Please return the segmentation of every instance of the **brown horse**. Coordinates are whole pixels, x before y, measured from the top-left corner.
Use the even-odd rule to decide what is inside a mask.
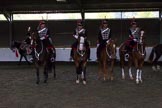
[[[47,83],[48,76],[48,72],[53,69],[51,68],[53,67],[54,74],[54,78],[56,77],[55,68],[55,51],[54,53],[50,47],[49,49],[43,44],[45,43],[41,40],[40,39],[38,36],[35,36],[35,39],[33,39],[33,63],[35,64],[36,72],[37,79],[36,83],[39,84],[40,80],[39,75],[40,68],[43,67],[44,71],[44,83]]]
[[[145,44],[144,39],[143,32],[142,32],[139,38],[139,41],[138,41],[136,46],[129,55],[128,61],[129,73],[130,79],[134,80],[133,79],[133,76],[131,70],[132,63],[134,63],[136,70],[136,82],[138,85],[140,81],[142,84],[142,68],[144,63],[145,55],[146,57]],[[122,44],[119,49],[120,59],[121,66],[122,70],[122,79],[125,79],[124,67],[125,57],[125,53],[126,53],[125,49],[125,45],[123,44]]]
[[[99,66],[99,73],[98,71],[99,78],[99,80],[103,71],[104,80],[108,79],[107,78],[111,80],[112,80],[114,79],[113,74],[113,70],[114,64],[116,57],[116,46],[115,41],[110,39],[108,43],[106,44],[104,48],[103,47],[100,53],[100,58],[98,58]],[[108,63],[109,61],[111,65],[110,67],[110,71],[108,73]],[[109,77],[108,75],[109,73]]]
[[[76,81],[77,85],[80,81],[79,75],[80,77],[80,74],[83,81],[84,86],[86,83],[86,68],[88,56],[86,47],[85,46],[85,38],[83,37],[79,37],[78,40],[78,44],[76,49],[73,49],[74,53],[72,58],[73,58],[76,68],[77,77]]]
[[[149,57],[148,62],[152,64],[153,66],[152,67],[153,71],[160,71],[160,64],[159,66],[158,61],[162,54],[162,44],[158,44],[153,47]],[[155,55],[155,59],[154,57]]]

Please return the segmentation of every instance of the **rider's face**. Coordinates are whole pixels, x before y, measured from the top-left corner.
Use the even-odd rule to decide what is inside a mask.
[[[45,27],[45,24],[41,24],[40,29],[41,27],[41,29]]]
[[[103,26],[105,28],[109,25],[106,23],[104,23]]]
[[[138,26],[135,24],[133,24],[132,27],[135,28]]]
[[[78,25],[78,29],[82,29],[84,27],[82,25]]]

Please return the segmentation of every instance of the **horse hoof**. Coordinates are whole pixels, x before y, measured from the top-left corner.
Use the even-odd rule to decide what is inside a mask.
[[[79,80],[76,80],[76,84],[79,84]]]
[[[122,77],[122,80],[125,80],[125,77]]]
[[[132,80],[134,80],[134,78],[132,77],[129,78]]]
[[[114,77],[111,77],[110,80],[113,81],[114,79]]]
[[[139,81],[136,80],[136,84],[139,84]]]
[[[141,83],[143,83],[143,80],[140,80]]]
[[[86,81],[83,81],[83,84],[86,85]]]

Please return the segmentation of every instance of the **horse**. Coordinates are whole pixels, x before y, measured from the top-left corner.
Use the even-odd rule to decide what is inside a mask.
[[[17,57],[18,57],[18,53],[19,51],[20,57],[18,65],[20,65],[23,57],[24,57],[24,58],[29,65],[30,65],[30,63],[27,58],[27,55],[29,55],[27,52],[25,45],[25,43],[17,41],[13,41],[10,48],[13,52],[15,52]],[[18,52],[17,51],[18,49]]]
[[[113,69],[116,57],[116,44],[114,40],[110,39],[108,43],[106,43],[106,45],[101,49],[100,53],[100,57],[98,58],[99,66],[98,76],[99,80],[103,71],[104,81],[107,79],[113,80],[114,79],[113,74]],[[110,62],[110,71],[108,71],[108,62]],[[109,76],[107,75],[110,74]]]
[[[142,69],[144,61],[146,55],[145,46],[144,38],[143,33],[145,32],[142,32],[139,38],[139,42],[137,42],[137,45],[131,50],[133,51],[129,53],[128,62],[128,64],[129,76],[132,81],[134,79],[132,74],[132,70],[131,68],[133,63],[134,63],[136,70],[136,82],[138,85],[140,81],[142,84]],[[124,44],[123,42],[119,48],[120,64],[120,65],[122,69],[122,79],[125,79],[124,65],[125,63],[125,54],[127,53],[125,49],[126,45],[125,41]]]
[[[40,40],[39,36],[35,36],[35,38],[34,38],[32,43],[33,49],[33,62],[35,65],[36,71],[36,75],[37,81],[36,79],[36,84],[39,84],[40,83],[39,72],[41,67],[43,67],[44,73],[44,83],[47,83],[48,77],[48,72],[51,72],[53,67],[53,77],[56,78],[55,65],[55,63],[56,53],[55,48],[52,46],[49,47],[44,45],[46,44],[41,40]],[[54,48],[53,50],[51,49]],[[53,52],[54,50],[55,52]]]
[[[80,79],[79,77],[81,74],[81,78],[82,80],[84,85],[86,85],[86,68],[88,57],[88,53],[87,55],[88,51],[88,50],[85,45],[85,38],[81,36],[79,36],[78,39],[78,44],[76,49],[73,49],[73,53],[74,52],[72,57],[74,61],[76,69],[77,79],[76,77],[76,82],[77,84],[80,83]]]
[[[144,62],[144,60],[146,56],[145,43],[144,38],[146,38],[142,35],[141,35],[138,43],[137,44],[137,48],[136,46],[135,51],[134,49],[132,55],[134,64],[136,69],[136,84],[139,84],[140,81],[142,83],[143,82],[142,77],[142,69]]]
[[[152,50],[148,59],[148,62],[152,64],[153,66],[152,67],[153,71],[160,71],[160,64],[159,66],[158,61],[162,54],[162,44],[159,44],[155,45],[152,49]],[[155,53],[155,57],[154,59],[154,55]]]

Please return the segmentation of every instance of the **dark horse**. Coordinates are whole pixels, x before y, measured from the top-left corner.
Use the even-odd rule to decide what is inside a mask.
[[[162,44],[158,44],[153,47],[148,60],[149,63],[152,63],[153,66],[152,67],[153,71],[159,71],[160,69],[160,65],[157,64],[159,63],[157,63],[162,54]],[[154,59],[154,55],[155,53],[155,57]]]
[[[27,58],[27,54],[28,56],[26,48],[22,46],[25,46],[23,42],[15,41],[13,41],[11,45],[11,50],[15,52],[17,55],[17,49],[20,55],[19,63],[17,64],[21,64],[22,58],[24,57],[27,63],[30,64],[30,63]]]
[[[128,63],[129,73],[130,79],[132,80],[134,79],[132,74],[131,69],[132,63],[134,63],[136,70],[136,83],[138,84],[140,81],[142,84],[142,69],[145,57],[146,56],[145,45],[143,33],[141,33],[141,36],[139,38],[139,42],[137,42],[137,45],[133,48],[131,53],[129,53]],[[126,49],[125,51],[126,44],[124,43],[120,46],[119,51],[120,59],[120,63],[122,70],[122,79],[125,79],[124,65],[125,63],[125,57]]]
[[[79,76],[80,74],[83,81],[84,86],[86,83],[86,67],[88,56],[87,52],[88,52],[85,46],[85,38],[80,36],[78,39],[78,44],[76,49],[73,49],[74,53],[72,58],[74,59],[74,64],[75,62],[77,76],[76,83],[79,83],[80,81]]]
[[[99,80],[103,71],[104,80],[108,79],[107,78],[111,80],[112,80],[114,79],[113,74],[113,70],[114,64],[116,57],[116,45],[114,40],[110,39],[108,43],[106,44],[104,48],[103,47],[100,53],[100,57],[98,58],[99,66],[99,71],[98,76],[99,74]],[[110,71],[108,71],[108,62],[110,62]]]
[[[52,66],[53,68],[54,74],[54,78],[56,77],[55,68],[55,58],[56,56],[52,49],[48,47],[46,47],[44,42],[46,42],[45,40],[43,43],[43,40],[42,42],[38,36],[34,36],[36,37],[33,40],[33,61],[35,65],[36,71],[37,80],[36,82],[38,85],[40,81],[39,74],[40,68],[43,67],[44,73],[44,83],[47,83],[48,76],[48,72],[51,71],[52,71]],[[54,48],[53,46],[52,48]],[[55,49],[54,50],[55,52]]]

